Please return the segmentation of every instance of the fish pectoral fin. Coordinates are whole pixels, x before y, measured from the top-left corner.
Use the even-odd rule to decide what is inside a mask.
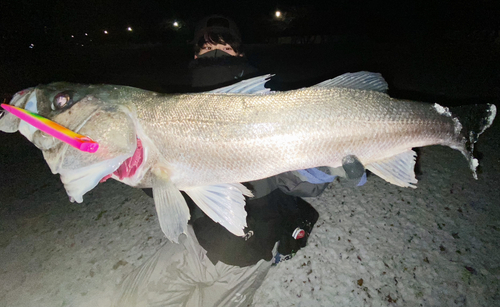
[[[386,159],[366,166],[366,168],[376,175],[389,182],[390,183],[403,187],[417,188],[415,184],[419,181],[415,177],[414,169],[416,154],[412,149],[394,156]]]
[[[190,217],[189,209],[185,200],[181,193],[174,185],[171,181],[160,178],[155,178],[153,181],[153,196],[160,226],[163,232],[168,239],[178,244],[179,235],[183,233],[187,233],[187,224]]]
[[[252,194],[246,187],[239,183],[234,184],[222,184],[190,188],[184,190],[205,214],[207,214],[211,219],[225,227],[229,231],[238,236],[244,236],[244,231],[243,230],[246,226],[246,221],[245,200],[244,195],[248,196],[252,196]]]

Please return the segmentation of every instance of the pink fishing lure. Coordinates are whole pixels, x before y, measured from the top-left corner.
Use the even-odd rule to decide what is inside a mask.
[[[36,128],[66,143],[75,148],[85,152],[93,153],[97,151],[99,147],[99,144],[88,137],[76,133],[50,120],[30,111],[7,104],[1,104],[1,107],[22,120],[30,124]]]

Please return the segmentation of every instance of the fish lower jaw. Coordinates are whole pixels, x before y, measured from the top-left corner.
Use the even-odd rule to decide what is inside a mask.
[[[120,156],[113,159],[104,161],[75,169],[59,169],[54,173],[59,173],[61,180],[64,185],[67,194],[72,202],[83,203],[83,195],[94,188],[111,172],[116,169],[120,162],[126,160],[127,156]]]

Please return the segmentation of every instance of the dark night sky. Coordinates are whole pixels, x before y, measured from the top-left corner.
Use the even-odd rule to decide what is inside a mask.
[[[327,4],[316,4],[312,1],[240,0],[236,1],[220,0],[191,1],[185,0],[144,0],[140,1],[122,0],[65,0],[10,0],[0,2],[2,37],[5,44],[16,40],[45,39],[56,41],[74,34],[93,33],[102,33],[103,29],[110,30],[110,35],[124,35],[127,26],[131,26],[142,31],[141,36],[153,39],[163,35],[171,20],[179,20],[184,23],[186,33],[191,31],[196,21],[209,14],[220,13],[233,18],[240,27],[247,41],[259,41],[264,35],[269,35],[266,22],[272,19],[273,13],[277,8],[289,13],[294,19],[288,34],[337,34],[346,33],[386,35],[401,33],[408,36],[420,32],[430,33],[463,28],[498,28],[500,8],[499,1],[487,0],[466,1],[424,0],[419,1],[343,0],[331,1]]]
[[[9,32],[15,31],[26,34],[40,31],[44,26],[63,32],[88,31],[109,28],[122,28],[128,25],[139,27],[153,28],[161,23],[165,19],[178,19],[190,21],[197,19],[211,13],[220,12],[224,14],[233,15],[237,18],[251,15],[261,7],[263,11],[269,9],[268,1],[215,1],[151,0],[136,1],[124,0],[109,0],[105,1],[95,0],[69,0],[65,1],[51,0],[21,0],[17,1],[1,2],[0,7],[2,14],[1,22],[3,28]],[[256,5],[252,3],[261,3]],[[262,8],[265,3],[266,7]]]

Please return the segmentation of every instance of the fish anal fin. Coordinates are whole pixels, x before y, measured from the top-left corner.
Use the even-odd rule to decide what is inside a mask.
[[[205,214],[218,223],[219,223],[232,233],[238,236],[244,236],[243,230],[246,226],[246,221],[245,200],[244,195],[249,196],[253,195],[246,187],[239,183],[233,184],[219,184],[215,185],[189,188],[184,190]]]
[[[366,168],[376,175],[390,183],[403,187],[417,188],[415,184],[419,181],[415,177],[414,169],[416,154],[412,149],[378,162],[367,165]]]
[[[164,172],[162,176],[155,176],[153,183],[153,196],[160,226],[163,232],[168,239],[178,244],[179,235],[183,233],[187,233],[187,224],[190,217],[189,209],[185,200],[181,193],[174,185],[171,181],[166,179]],[[158,175],[161,172],[155,171]]]

